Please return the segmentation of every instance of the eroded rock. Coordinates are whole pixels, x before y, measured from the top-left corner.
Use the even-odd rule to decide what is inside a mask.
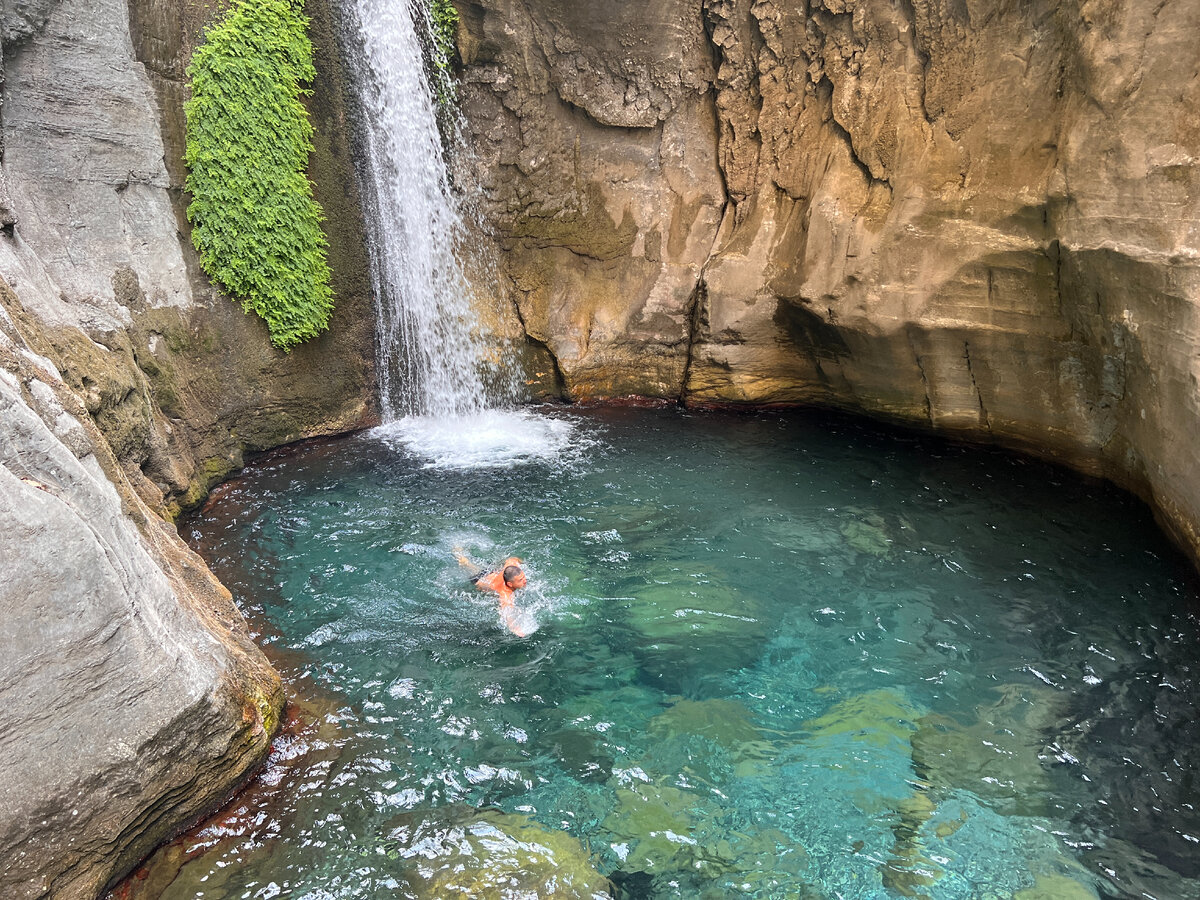
[[[311,7],[319,73],[311,103],[316,133],[311,175],[328,218],[338,308],[330,333],[288,355],[270,347],[265,327],[219,293],[201,272],[188,239],[182,185],[184,67],[220,4],[140,0],[103,0],[82,5],[49,0],[20,0],[0,13],[4,98],[0,127],[0,526],[0,769],[0,894],[6,897],[93,898],[152,849],[217,805],[262,762],[283,701],[278,678],[252,644],[230,596],[166,522],[254,452],[311,435],[345,431],[373,420],[371,300],[329,7]]]
[[[476,153],[474,172],[486,173],[481,202],[500,239],[502,274],[525,332],[552,355],[569,395],[579,398],[626,395],[676,396],[686,368],[695,288],[717,232],[725,200],[715,156],[717,121],[708,92],[713,68],[697,7],[675,0],[651,4],[625,2],[605,7],[602,15],[588,7],[545,0],[514,0],[502,3],[462,3],[463,104]]]
[[[220,801],[264,759],[284,701],[279,679],[252,642],[230,596],[175,533],[137,497],[82,404],[59,379],[52,365],[25,347],[10,320],[0,319],[0,555],[5,561],[0,576],[0,836],[0,894],[16,898],[91,898],[182,825]]]
[[[549,2],[478,0],[464,5],[465,110],[480,157],[486,213],[506,251],[501,263],[528,331],[557,360],[569,396],[635,393],[699,403],[800,403],[841,407],[947,434],[1014,446],[1111,478],[1146,495],[1180,543],[1200,555],[1200,367],[1200,81],[1200,26],[1185,0],[1072,0],[1066,3],[833,0],[798,5],[762,0],[705,0],[698,15],[683,15],[674,0],[618,5],[606,30]],[[673,37],[648,45],[630,33],[647,29]],[[641,119],[623,103],[642,96]]]

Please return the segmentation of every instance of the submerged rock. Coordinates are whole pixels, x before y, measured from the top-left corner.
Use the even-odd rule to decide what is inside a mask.
[[[907,700],[901,691],[890,689],[880,689],[852,696],[835,704],[823,715],[804,723],[803,728],[811,740],[825,740],[841,738],[881,747],[899,746],[906,749],[918,726],[922,712]]]
[[[546,828],[526,816],[488,810],[465,822],[446,823],[427,820],[405,839],[398,855],[411,863],[403,868],[403,877],[419,896],[431,900],[447,900],[454,897],[506,900],[536,900],[543,897],[560,897],[569,900],[605,900],[613,895],[609,881],[594,870],[587,849],[567,833]]]
[[[614,843],[625,871],[665,872],[689,868],[699,855],[699,842],[695,836],[704,822],[711,820],[716,812],[709,801],[698,795],[665,785],[653,784],[637,784],[630,788],[617,790],[617,806],[604,822],[604,827],[614,838]],[[732,859],[718,865],[728,867]]]
[[[696,878],[695,890],[713,891],[703,896],[716,896],[734,886],[739,890],[771,890],[802,891],[809,856],[801,845],[777,828],[749,825],[732,829],[727,826],[726,811],[713,797],[657,783],[638,783],[617,790],[617,804],[602,825],[612,835],[612,849],[620,862],[621,881],[638,872],[673,883],[675,891],[680,890],[679,878]]]
[[[694,565],[689,567],[692,587],[679,588],[679,572],[673,571],[656,580],[652,570],[646,574],[652,583],[632,589],[633,596],[626,608],[628,623],[638,637],[633,649],[649,682],[669,693],[691,693],[702,680],[725,671],[752,664],[761,652],[767,630],[761,603],[753,597],[726,584],[719,573]]]
[[[858,552],[877,557],[885,557],[890,553],[892,541],[887,532],[882,517],[875,515],[867,515],[863,519],[849,522],[842,525],[840,530],[848,545]]]
[[[667,740],[680,734],[701,736],[737,755],[742,753],[745,746],[757,747],[762,745],[761,733],[751,720],[751,713],[743,704],[732,700],[716,698],[700,701],[681,699],[661,714],[650,721],[647,728],[648,735],[657,741]]]
[[[1032,886],[1018,891],[1013,895],[1013,900],[1097,900],[1098,895],[1094,889],[1075,879],[1062,875],[1052,873],[1037,875]]]
[[[1063,706],[1062,696],[1054,690],[1030,685],[1001,685],[996,688],[1000,696],[995,703],[978,709],[976,719],[965,723],[943,715],[927,714],[920,717],[911,738],[914,767],[921,777],[939,790],[964,789],[985,800],[995,809],[1012,815],[1044,815],[1060,788],[1050,780],[1041,756],[1046,737],[1052,733]]]

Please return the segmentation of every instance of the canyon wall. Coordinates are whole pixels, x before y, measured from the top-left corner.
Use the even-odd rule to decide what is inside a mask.
[[[219,292],[200,270],[189,240],[183,186],[185,67],[205,25],[216,20],[222,3],[157,0],[22,0],[0,12],[3,89],[0,113],[0,765],[0,893],[4,898],[93,898],[155,846],[221,802],[264,760],[284,701],[278,678],[252,641],[231,597],[180,539],[169,520],[242,462],[246,454],[308,436],[344,431],[374,420],[373,315],[336,42],[327,5],[311,4],[319,77],[309,102],[316,133],[311,175],[326,213],[336,307],[330,332],[287,355],[270,346],[265,326]]]
[[[1018,447],[1118,481],[1145,496],[1193,558],[1200,556],[1200,24],[1188,0],[814,0],[790,5],[769,0],[619,0],[599,11],[563,0],[465,0],[459,32],[464,110],[479,165],[473,169],[518,319],[573,398],[635,394],[698,403],[815,404],[852,410],[958,437]]]
[[[582,399],[633,394],[702,403],[826,405],[1041,454],[1118,481],[1146,495],[1179,541],[1200,558],[1200,264],[1199,260],[1200,25],[1186,0],[825,0],[783,5],[772,0],[617,0],[599,7],[559,0],[461,0],[461,102],[476,157],[456,178],[475,193],[493,232],[512,312],[503,332],[528,336],[540,389]],[[286,355],[201,273],[189,242],[182,183],[184,68],[218,0],[22,0],[0,12],[0,642],[0,860],[4,897],[91,897],[161,840],[233,789],[264,755],[283,697],[229,598],[167,522],[255,451],[307,436],[343,431],[374,420],[372,313],[337,44],[326,0],[309,2],[319,75],[310,106],[317,132],[311,177],[326,214],[337,305],[330,333]]]

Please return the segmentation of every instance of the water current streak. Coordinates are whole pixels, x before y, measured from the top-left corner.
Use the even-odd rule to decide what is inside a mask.
[[[472,304],[473,292],[461,262],[468,245],[468,231],[448,178],[430,83],[422,61],[429,34],[428,12],[419,0],[354,0],[351,16],[352,57],[358,60],[357,82],[360,98],[362,171],[376,301],[381,405],[385,423],[407,415],[457,419],[492,406],[480,371],[483,345]]]

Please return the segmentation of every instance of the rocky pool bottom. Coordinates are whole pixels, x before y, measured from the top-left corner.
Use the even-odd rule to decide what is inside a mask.
[[[613,409],[546,413],[563,448],[464,469],[443,455],[431,464],[376,432],[269,457],[222,490],[183,531],[230,589],[292,688],[294,718],[260,781],[217,818],[161,852],[120,890],[135,898],[616,897],[631,898],[1177,898],[1200,895],[1200,817],[1197,801],[1200,593],[1192,569],[1162,538],[1144,507],[1115,490],[1036,462],[816,416]],[[458,546],[484,564],[514,553],[526,559],[531,586],[518,596],[531,636],[519,639],[502,628],[494,601],[472,589],[452,557]]]

